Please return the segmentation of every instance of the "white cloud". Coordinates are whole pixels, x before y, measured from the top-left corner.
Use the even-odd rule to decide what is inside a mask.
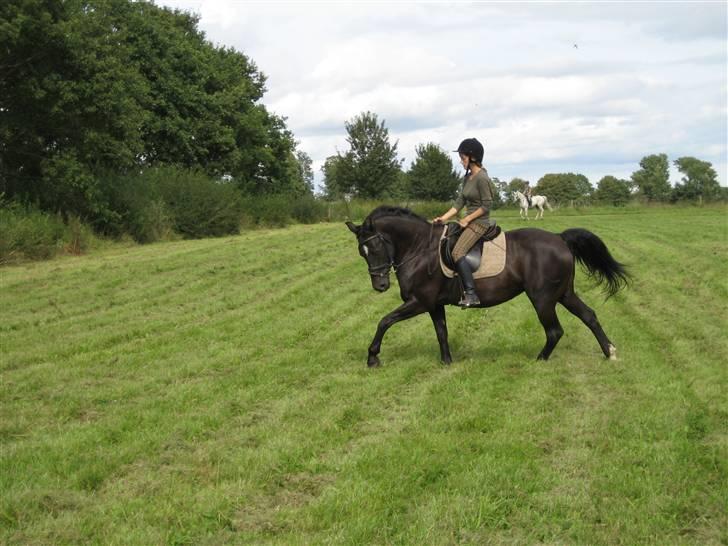
[[[268,3],[203,0],[162,0],[159,4],[190,9],[200,14],[200,25],[212,42],[238,49],[251,57],[268,77],[268,90],[263,102],[273,111],[288,118],[288,125],[318,168],[326,157],[346,148],[344,122],[368,109],[384,119],[408,167],[417,144],[433,141],[450,151],[467,135],[485,140],[489,172],[498,177],[527,176],[536,179],[546,172],[579,171],[591,177],[609,174],[624,176],[637,169],[640,158],[650,153],[667,153],[671,159],[690,154],[714,163],[722,184],[728,184],[728,112],[726,108],[728,62],[725,3],[613,3],[503,4],[359,3]]]

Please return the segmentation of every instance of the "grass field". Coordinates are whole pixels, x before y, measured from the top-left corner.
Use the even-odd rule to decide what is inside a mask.
[[[588,328],[562,308],[558,310],[565,334],[548,363],[534,361],[544,342],[544,333],[525,295],[489,311],[447,309],[454,365],[442,367],[434,331],[427,314],[394,326],[384,339],[381,369],[366,369],[366,350],[380,318],[399,304],[397,285],[383,295],[374,292],[350,231],[340,224],[297,226],[219,239],[156,244],[1,269],[0,452],[0,541],[5,544],[657,544],[728,544],[728,265],[728,218],[725,208],[667,208],[549,213],[539,227],[558,232],[580,226],[596,232],[634,275],[633,287],[607,302],[581,272],[576,286],[620,351],[618,362],[605,360]],[[510,212],[496,216],[506,230],[523,225]]]

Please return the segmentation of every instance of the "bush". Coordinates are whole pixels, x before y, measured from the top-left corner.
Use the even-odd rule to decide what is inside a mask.
[[[164,205],[169,212],[175,231],[186,238],[200,238],[212,236],[220,236],[239,233],[242,208],[242,200],[238,190],[232,183],[216,181],[201,172],[185,171],[173,168],[163,168],[148,172],[145,176],[153,184],[158,185]],[[157,222],[167,213],[155,204],[156,212],[149,217]]]
[[[67,222],[65,232],[63,239],[64,244],[63,248],[68,254],[79,255],[84,254],[89,251],[92,246],[98,241],[92,229],[87,225],[77,216],[70,216]]]
[[[186,238],[196,238],[234,234],[239,232],[242,209],[242,200],[238,190],[230,183],[213,180],[203,173],[172,167],[161,167],[148,170],[138,175],[104,177],[104,185],[111,207],[116,214],[115,220],[101,226],[103,231],[118,236],[128,232],[137,242],[145,243],[174,238],[176,233]]]
[[[321,201],[316,199],[312,196],[305,196],[293,200],[291,208],[291,217],[297,222],[305,224],[310,224],[318,222],[326,218],[326,205]]]
[[[39,260],[51,258],[65,251],[74,254],[83,254],[96,240],[92,230],[77,217],[70,217],[66,225],[60,215],[52,215],[30,206],[24,206],[17,203],[0,202],[0,264],[16,263],[26,260]]]
[[[292,197],[281,195],[263,195],[254,197],[246,197],[243,201],[242,210],[243,224],[250,227],[258,227],[262,226],[271,227],[283,227],[291,223],[292,219]]]

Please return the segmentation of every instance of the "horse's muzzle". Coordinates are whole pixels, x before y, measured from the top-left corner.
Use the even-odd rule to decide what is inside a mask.
[[[389,277],[387,276],[372,275],[371,280],[373,289],[379,292],[384,292],[389,289],[390,285]]]

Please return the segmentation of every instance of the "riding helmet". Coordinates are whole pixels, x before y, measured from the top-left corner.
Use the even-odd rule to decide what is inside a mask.
[[[479,164],[482,164],[484,153],[484,146],[475,138],[467,138],[461,142],[456,152],[469,156],[471,159]]]

